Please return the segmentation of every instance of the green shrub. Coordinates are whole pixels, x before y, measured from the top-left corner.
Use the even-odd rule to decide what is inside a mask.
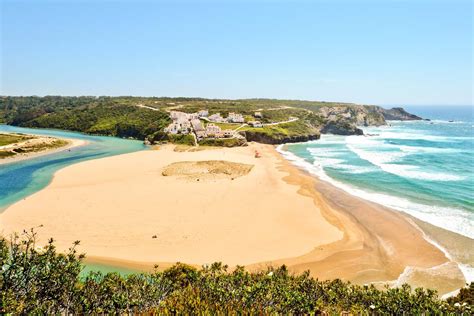
[[[168,134],[167,136],[167,140],[175,144],[179,144],[186,145],[194,146],[195,144],[195,139],[193,135],[189,134]]]
[[[42,250],[36,247],[34,231],[30,231],[13,237],[9,242],[0,239],[0,313],[21,314],[245,314],[319,314],[323,311],[335,315],[345,310],[354,314],[407,315],[471,314],[473,307],[474,283],[459,292],[458,296],[444,301],[439,299],[435,291],[420,289],[413,290],[407,285],[397,288],[380,290],[372,286],[360,286],[339,280],[319,281],[312,278],[308,272],[298,275],[291,274],[284,266],[251,273],[239,266],[229,273],[227,265],[216,263],[199,269],[179,263],[161,272],[134,274],[123,276],[117,273],[90,272],[84,279],[79,276],[84,256],[76,253],[77,241],[66,254],[58,254],[51,239]]]
[[[239,138],[223,138],[217,139],[207,138],[200,141],[199,140],[199,145],[206,146],[211,146],[230,147],[234,147],[247,145],[245,139]]]

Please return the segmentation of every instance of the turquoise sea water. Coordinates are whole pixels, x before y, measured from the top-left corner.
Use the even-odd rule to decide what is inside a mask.
[[[397,121],[390,122],[390,126],[364,128],[365,134],[370,136],[344,136],[322,135],[321,140],[305,143],[287,145],[282,152],[286,157],[319,177],[332,183],[350,193],[366,199],[410,214],[424,221],[474,239],[474,123],[472,107],[405,107],[408,111],[433,120],[429,121],[401,122]]]
[[[78,133],[55,130],[21,128],[5,125],[0,125],[0,132],[14,132],[53,136],[75,139],[81,139],[87,141],[87,145],[73,148],[69,151],[64,151],[27,160],[0,165],[0,212],[9,205],[26,197],[44,188],[51,180],[55,172],[64,167],[81,161],[132,152],[145,149],[145,147],[141,141],[123,139],[111,137],[92,136]]]

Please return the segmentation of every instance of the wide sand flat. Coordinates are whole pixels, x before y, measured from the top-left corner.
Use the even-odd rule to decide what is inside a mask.
[[[255,145],[234,149],[220,149],[192,152],[176,152],[170,147],[89,161],[60,170],[47,188],[7,209],[1,217],[1,226],[4,234],[35,226],[44,225],[38,230],[43,239],[50,237],[55,238],[60,249],[67,249],[75,239],[81,241],[81,248],[87,255],[150,262],[184,262],[198,264],[222,261],[228,264],[247,264],[304,254],[312,250],[315,246],[332,242],[342,238],[342,232],[325,220],[310,198],[298,195],[298,185],[289,185],[282,180],[286,173],[276,169],[277,159],[269,147]],[[202,179],[198,181],[179,177],[162,175],[163,167],[177,161],[198,161],[202,160],[222,160],[255,165],[247,175],[233,179]],[[263,152],[263,158],[254,158],[255,148]]]

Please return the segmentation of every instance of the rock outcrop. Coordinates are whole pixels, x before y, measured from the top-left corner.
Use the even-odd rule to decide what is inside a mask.
[[[320,132],[323,134],[346,135],[363,135],[363,131],[354,124],[346,121],[331,121],[326,124],[323,127]]]
[[[416,120],[422,120],[422,118],[416,115],[409,113],[402,108],[400,107],[394,107],[396,108],[388,109],[380,109],[382,110],[382,114],[386,120],[399,120],[403,121]]]
[[[349,135],[361,135],[364,133],[358,126],[381,126],[387,124],[386,120],[422,120],[422,118],[407,112],[402,108],[385,109],[379,106],[363,105],[354,105],[340,106],[322,107],[318,110],[318,114],[322,117],[324,122],[320,127],[320,132],[324,134]]]
[[[323,117],[329,122],[338,121],[343,121],[354,124],[357,126],[380,126],[386,124],[384,117],[382,113],[375,110],[376,106],[350,105],[346,106],[323,107],[319,110],[319,114]]]

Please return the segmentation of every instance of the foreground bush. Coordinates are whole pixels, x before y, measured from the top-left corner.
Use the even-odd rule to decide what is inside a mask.
[[[359,286],[338,280],[328,281],[319,281],[310,277],[308,272],[298,275],[291,275],[284,266],[250,274],[241,266],[228,273],[227,266],[217,263],[198,269],[179,263],[163,272],[136,274],[125,276],[114,273],[91,272],[84,278],[80,277],[84,255],[77,255],[75,248],[78,242],[73,245],[67,254],[57,254],[52,239],[43,249],[35,248],[35,233],[31,231],[14,237],[10,241],[0,240],[0,264],[2,268],[0,276],[0,312],[16,314],[79,314],[170,313],[267,314],[271,313],[292,314],[318,314],[322,312],[337,314],[346,311],[356,314],[471,314],[473,306],[474,283],[462,290],[458,296],[445,301],[438,299],[436,291],[420,289],[413,290],[407,285],[394,289],[379,290],[372,286]]]

